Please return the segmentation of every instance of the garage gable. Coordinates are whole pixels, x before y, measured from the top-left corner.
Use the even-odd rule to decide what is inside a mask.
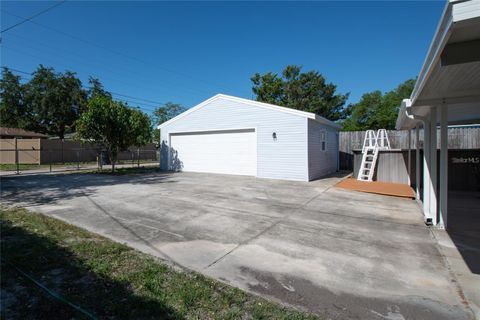
[[[236,104],[240,104],[252,107],[256,107],[301,117],[308,119],[312,119],[325,125],[338,129],[341,127],[335,123],[313,113],[306,112],[290,108],[283,107],[271,104],[236,97],[223,94],[218,94],[191,108],[179,115],[163,123],[156,128],[160,129],[167,126],[185,117],[206,107],[216,105],[222,105],[222,107],[230,107],[229,105],[233,103]]]

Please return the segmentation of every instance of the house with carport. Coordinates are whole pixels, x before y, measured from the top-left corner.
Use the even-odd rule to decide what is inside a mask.
[[[420,129],[424,128],[423,151],[417,142],[416,147],[415,172],[423,171],[423,176],[416,174],[416,188],[417,198],[422,201],[422,209],[427,222],[442,228],[456,228],[464,231],[471,230],[471,234],[480,232],[480,202],[475,192],[462,194],[462,199],[455,202],[462,205],[449,205],[449,172],[452,164],[448,154],[448,127],[452,125],[480,124],[480,1],[476,0],[449,1],[446,6],[411,96],[402,102],[396,124],[396,130],[413,130],[418,142]],[[480,168],[480,157],[470,157],[465,161],[478,164],[472,167]],[[437,140],[440,146],[437,152]]]

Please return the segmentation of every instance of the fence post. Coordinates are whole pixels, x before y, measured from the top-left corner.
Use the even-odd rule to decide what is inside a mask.
[[[50,148],[49,153],[49,171],[52,172],[52,151]]]
[[[15,158],[16,170],[16,174],[19,174],[19,166],[18,151],[18,147],[17,138],[14,138],[15,146]]]
[[[103,151],[104,150],[100,149],[100,152],[98,157],[99,161],[98,160],[99,169],[102,173],[103,169],[103,163],[104,159],[103,156]]]
[[[139,169],[140,165],[140,151],[138,147],[137,149],[137,162],[138,164],[137,166]]]
[[[77,170],[79,170],[79,153],[78,148],[76,152],[77,160]]]

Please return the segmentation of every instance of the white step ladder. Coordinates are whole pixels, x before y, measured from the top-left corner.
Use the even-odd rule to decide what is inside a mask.
[[[378,150],[380,150],[376,147],[367,147],[363,153],[361,165],[358,174],[358,180],[371,182],[373,177],[376,163],[378,156]]]
[[[358,173],[357,180],[370,182],[372,181],[379,152],[380,149],[390,149],[390,145],[387,133],[385,129],[379,129],[376,134],[373,130],[367,130],[364,141],[362,149],[362,161]]]
[[[377,146],[381,149],[386,149],[386,150],[390,149],[390,144],[387,133],[386,129],[379,129],[376,134]]]

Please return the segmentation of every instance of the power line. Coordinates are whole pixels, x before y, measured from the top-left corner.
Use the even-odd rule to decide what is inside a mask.
[[[131,98],[129,99],[148,101],[149,101],[155,104],[149,104],[147,103],[130,100],[124,99],[123,98],[119,99],[125,102],[134,104],[138,106],[141,106],[141,109],[145,109],[147,111],[151,112],[164,103],[132,96],[109,91],[106,91],[113,95]],[[32,74],[24,71],[4,66],[1,66],[7,68],[10,70],[20,73],[25,74],[30,76],[30,78],[28,78],[24,76],[20,76],[20,79],[27,80],[31,80]],[[83,89],[91,89],[94,87],[88,86],[82,86]],[[137,106],[133,106],[131,107],[135,107]]]
[[[150,112],[154,111],[157,106],[145,104],[144,103],[140,103],[138,102],[125,99],[117,99],[128,103],[136,104],[134,105],[129,105],[132,107],[137,107],[137,105],[141,106],[142,108]]]
[[[13,68],[5,66],[0,66],[3,68],[7,68],[8,70],[12,70],[16,72],[28,75],[32,75],[32,73],[30,73],[23,71]]]
[[[121,83],[130,87],[135,87],[143,90],[147,90],[151,92],[156,92],[159,88],[157,87],[141,85],[141,86],[137,84],[137,82],[124,81],[120,77],[116,76],[110,77],[104,75],[98,76],[98,74],[95,74],[94,77],[105,79],[109,80],[114,82]],[[24,55],[39,59],[41,61],[52,61],[53,63],[60,64],[51,57],[47,58],[32,54],[35,50],[27,51],[20,50],[15,47],[8,46],[3,44],[3,49],[8,49]],[[70,68],[67,64],[63,63],[59,63],[64,66],[68,69]],[[83,70],[87,75],[91,75],[90,71]],[[88,65],[88,63],[82,60],[82,64]],[[182,95],[187,95],[186,91],[182,91]],[[121,75],[121,73],[115,72],[117,73]]]
[[[29,20],[29,22],[50,30],[56,32],[65,36],[101,49],[123,57],[132,60],[139,62],[146,65],[151,68],[152,67],[152,63],[143,60],[123,53],[84,39],[79,37],[51,27],[34,21]],[[162,67],[157,67],[157,68],[166,72],[182,76],[208,85],[212,85],[216,87],[224,87],[221,85],[215,84],[185,73],[176,71],[168,68]],[[24,18],[23,17],[12,13],[4,9],[0,9],[4,13],[20,18]]]
[[[123,66],[120,68],[115,66],[115,69],[106,67],[107,62],[94,58],[78,54],[77,52],[66,50],[62,46],[61,48],[48,45],[39,41],[30,39],[16,34],[11,33],[8,35],[27,41],[28,45],[21,44],[22,48],[27,47],[31,47],[35,51],[39,51],[36,49],[40,46],[47,48],[53,52],[56,56],[60,56],[64,57],[68,59],[75,59],[81,61],[82,65],[89,65],[97,69],[102,68],[110,73],[117,74],[122,76],[126,75],[124,71],[120,72],[116,69],[123,69],[128,73],[137,76],[144,76],[139,73],[128,69]],[[189,91],[196,94],[208,92],[206,90],[202,90],[197,88],[193,89],[185,86],[180,86],[184,92]],[[164,81],[160,81],[162,84],[162,86],[166,86],[174,88],[178,86],[169,82]],[[60,50],[65,52],[69,55],[76,57],[72,58],[64,54],[59,54]],[[92,60],[97,60],[97,63],[92,63]],[[119,81],[117,76],[114,81]],[[9,47],[4,45],[5,48],[11,48]],[[37,42],[37,45],[33,44]]]
[[[156,107],[156,105],[166,104],[165,103],[165,102],[156,101],[137,97],[116,92],[110,91],[108,91],[109,93],[123,97],[142,101],[149,103],[153,103],[152,107]],[[34,74],[28,72],[13,68],[4,65],[0,67],[6,68],[13,71],[27,75],[31,76]],[[91,89],[94,87],[88,86],[81,86],[85,89]],[[29,80],[24,77],[22,79]]]
[[[136,87],[142,89],[149,89],[150,91],[157,90],[158,90],[158,88],[150,87],[150,88],[143,86],[139,86],[138,84],[121,80],[116,77],[112,78],[113,77],[102,76],[98,78],[102,78],[110,80],[116,82],[125,84],[132,87]],[[22,54],[25,55],[43,60],[50,60],[47,58],[40,57],[36,55],[35,55],[30,52],[26,52],[22,50],[17,50],[19,49],[15,48],[9,46],[3,45],[3,48],[12,50]],[[62,65],[66,66],[66,63]],[[86,72],[87,74],[90,72]]]
[[[112,94],[114,94],[123,97],[130,98],[143,101],[150,103],[159,104],[164,104],[164,102],[159,102],[151,100],[141,98],[137,98],[132,96],[122,94],[111,91],[108,91]]]
[[[47,8],[27,18],[22,18],[25,19],[5,29],[0,31],[0,34],[10,30],[26,22],[30,21],[35,18],[63,4],[63,3],[67,1],[65,0],[59,2],[54,5]]]

